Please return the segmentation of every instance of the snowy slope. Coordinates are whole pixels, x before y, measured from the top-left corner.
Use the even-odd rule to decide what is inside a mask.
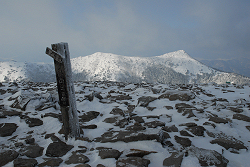
[[[112,54],[110,53],[104,53],[98,52],[88,56],[75,58],[71,59],[73,75],[73,79],[79,81],[109,81],[132,82],[132,83],[146,81],[144,82],[155,83],[180,84],[199,83],[207,83],[214,82],[219,84],[223,84],[227,82],[230,82],[238,84],[243,84],[250,83],[250,79],[237,74],[221,72],[207,66],[192,58],[183,50],[169,53],[160,56],[146,57],[130,57]],[[2,62],[0,62],[0,69],[2,72],[0,75],[0,81],[19,81],[23,79],[36,82],[50,82],[55,81],[55,74],[53,64],[32,63]]]

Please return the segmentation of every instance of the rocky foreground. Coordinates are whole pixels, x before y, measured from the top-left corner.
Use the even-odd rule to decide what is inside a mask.
[[[167,166],[185,167],[190,166],[216,166],[220,167],[229,166],[248,166],[250,162],[248,149],[250,145],[250,107],[249,86],[231,85],[215,85],[211,84],[199,85],[134,84],[111,82],[79,82],[75,83],[77,107],[79,115],[79,121],[81,128],[81,137],[65,141],[62,128],[62,123],[56,88],[56,83],[40,83],[0,83],[0,166],[74,166],[81,167],[96,166],[100,167],[107,166],[115,166],[119,167],[130,166],[144,167]]]

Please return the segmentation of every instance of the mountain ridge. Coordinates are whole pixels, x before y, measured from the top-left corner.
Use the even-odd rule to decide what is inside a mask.
[[[194,59],[183,50],[178,50],[178,51],[167,53],[159,56],[145,57],[131,57],[107,53],[97,52],[91,55],[74,58],[71,59],[73,78],[76,81],[107,81],[130,82],[146,82],[153,83],[182,84],[205,83],[216,82],[214,83],[222,84],[228,82],[239,84],[245,84],[250,83],[250,78],[245,77],[237,74],[218,71]],[[52,63],[25,63],[10,61],[12,62],[0,62],[0,82],[9,81],[18,81],[25,80],[37,82],[55,82],[55,75],[54,68]]]

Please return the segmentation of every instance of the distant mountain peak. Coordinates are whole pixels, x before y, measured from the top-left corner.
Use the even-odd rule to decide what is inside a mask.
[[[74,80],[91,81],[103,81],[107,80],[111,81],[128,82],[142,82],[176,84],[205,83],[214,82],[220,84],[230,82],[240,84],[250,83],[250,79],[236,74],[218,71],[203,64],[189,56],[184,50],[178,50],[178,51],[167,53],[161,56],[143,57],[133,57],[118,55],[110,53],[97,52],[89,56],[79,57],[71,59],[71,64]],[[36,82],[50,82],[55,81],[55,73],[53,64],[35,63],[28,63],[10,62],[8,63],[0,62],[0,81],[13,81],[28,80]]]

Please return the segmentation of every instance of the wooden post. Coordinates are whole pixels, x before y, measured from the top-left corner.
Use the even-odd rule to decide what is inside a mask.
[[[61,110],[62,116],[63,125],[66,141],[68,138],[68,136],[73,137],[79,137],[80,133],[79,123],[78,118],[76,103],[75,95],[74,86],[72,79],[72,72],[71,67],[70,56],[69,52],[68,45],[67,43],[59,43],[55,44],[52,44],[52,49],[51,49],[47,47],[46,49],[46,53],[54,59],[55,70],[56,74],[57,83],[59,98],[59,102]]]

